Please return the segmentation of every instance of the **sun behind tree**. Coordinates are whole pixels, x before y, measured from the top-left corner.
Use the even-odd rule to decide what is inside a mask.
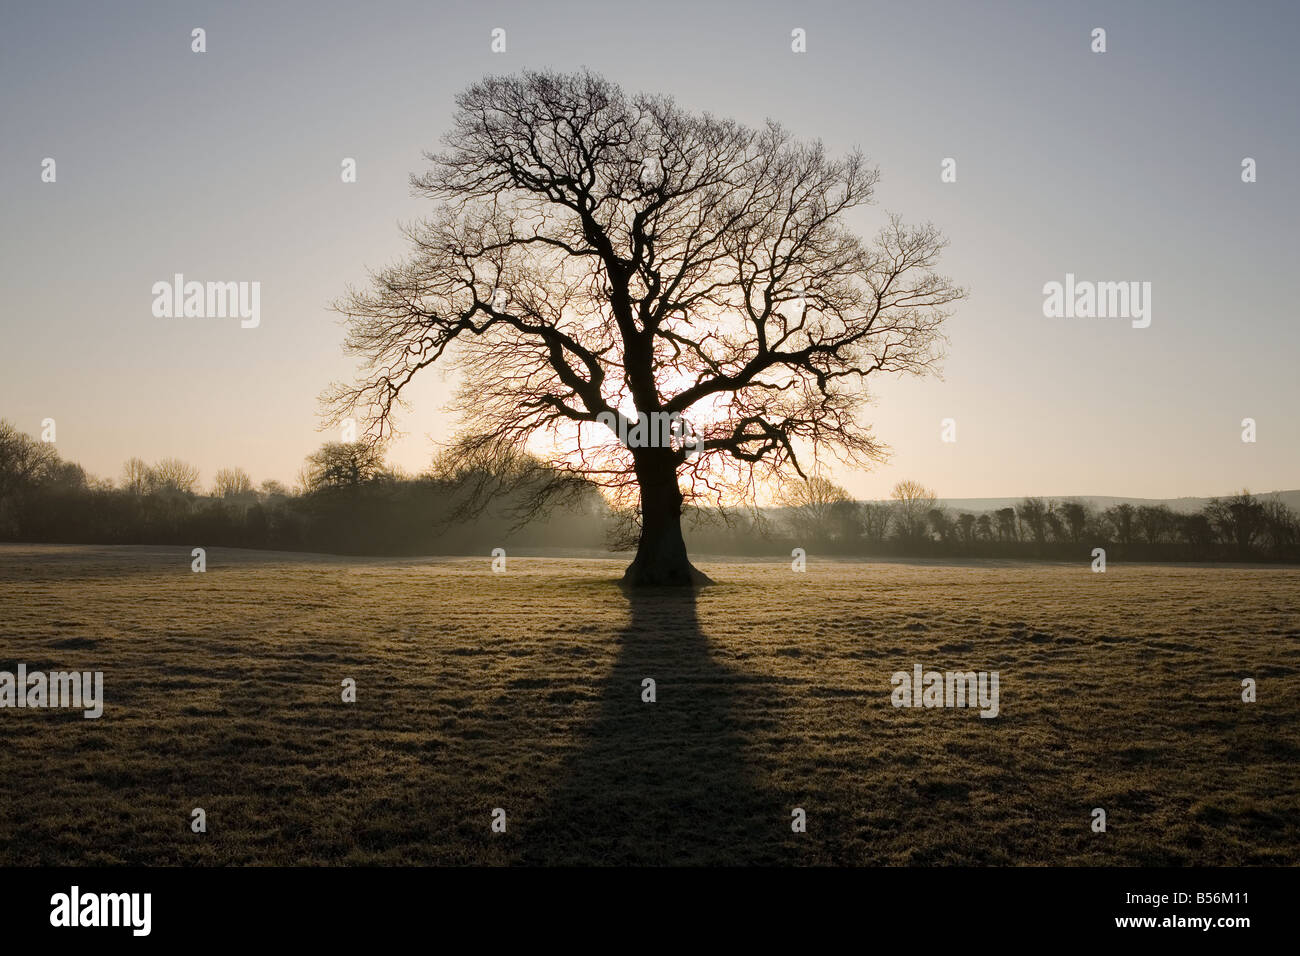
[[[435,215],[408,230],[414,249],[408,261],[373,274],[368,291],[351,291],[336,307],[349,318],[345,349],[362,360],[357,382],[333,387],[324,397],[331,423],[359,414],[375,443],[390,436],[405,386],[422,370],[439,364],[460,372],[458,453],[470,459],[517,462],[527,444],[559,476],[581,476],[605,487],[616,505],[635,505],[640,519],[638,550],[623,580],[632,585],[687,585],[708,580],[690,564],[680,528],[684,499],[747,495],[787,474],[805,475],[799,456],[827,451],[858,465],[878,460],[884,452],[861,417],[867,401],[865,380],[875,372],[924,374],[938,360],[939,327],[962,291],[932,270],[945,241],[933,226],[910,227],[891,216],[873,242],[865,243],[845,225],[846,213],[870,202],[879,173],[858,154],[832,160],[818,143],[800,143],[773,122],[760,129],[683,110],[667,97],[628,94],[597,74],[529,72],[517,77],[490,77],[462,92],[446,152],[427,155],[433,168],[411,180],[416,191],[438,203]],[[634,427],[642,420],[676,423],[677,430]]]

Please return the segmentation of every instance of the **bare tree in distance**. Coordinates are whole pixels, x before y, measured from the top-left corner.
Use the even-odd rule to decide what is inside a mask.
[[[1017,524],[1017,515],[1014,507],[1006,507],[995,511],[998,529],[998,537],[1000,541],[1018,541],[1020,537]]]
[[[890,503],[879,501],[863,502],[860,513],[863,534],[866,539],[875,544],[883,543],[887,538],[894,518],[893,508]]]
[[[1049,506],[1040,498],[1026,497],[1015,507],[1016,516],[1022,526],[1028,529],[1041,552],[1047,539]]]
[[[260,495],[264,498],[268,499],[275,498],[287,498],[292,494],[291,490],[280,481],[272,479],[266,479],[260,484],[259,489]]]
[[[955,531],[960,541],[969,546],[974,544],[977,539],[977,523],[975,514],[963,512],[959,514],[955,522]]]
[[[300,483],[307,493],[326,489],[353,488],[384,478],[388,473],[383,457],[382,445],[359,442],[329,442],[310,455],[300,475]]]
[[[1266,515],[1264,507],[1247,489],[1238,494],[1224,499],[1212,498],[1205,509],[1207,517],[1222,539],[1235,545],[1242,554],[1248,553],[1256,538],[1266,527]]]
[[[199,482],[200,474],[198,467],[176,458],[171,457],[160,460],[148,470],[148,478],[147,485],[152,492],[169,492],[190,495],[195,493]]]
[[[38,482],[58,464],[58,458],[51,445],[37,440],[22,432],[8,421],[0,419],[0,500],[20,488]]]
[[[926,521],[929,527],[940,542],[946,544],[950,542],[954,529],[953,519],[946,506],[936,504],[926,512]]]
[[[1129,548],[1133,543],[1136,531],[1135,526],[1135,509],[1133,505],[1125,502],[1107,509],[1104,514],[1114,530],[1116,539],[1122,547]]]
[[[831,538],[836,522],[837,506],[851,501],[849,494],[845,489],[821,475],[811,475],[806,480],[786,482],[776,496],[776,504],[786,510],[784,518],[796,538],[808,543],[823,544]]]
[[[825,453],[865,467],[886,453],[863,419],[870,375],[929,373],[940,356],[941,324],[963,292],[933,270],[945,240],[932,225],[910,226],[891,215],[871,243],[858,238],[848,219],[872,200],[879,172],[858,153],[832,159],[818,142],[801,142],[771,121],[761,129],[689,112],[662,95],[630,95],[597,74],[530,72],[483,79],[460,94],[445,152],[427,155],[432,168],[412,178],[414,191],[438,204],[433,216],[407,229],[414,251],[404,262],[373,273],[367,291],[351,290],[335,307],[347,317],[346,351],[360,359],[358,378],[323,395],[330,424],[354,415],[365,421],[369,441],[390,436],[408,384],[427,367],[448,367],[458,372],[461,429],[454,450],[472,460],[501,458],[516,465],[527,444],[557,477],[556,494],[564,494],[566,474],[599,483],[617,507],[635,507],[640,523],[636,555],[623,578],[630,585],[685,585],[708,582],[689,562],[680,526],[684,502],[752,500],[790,474],[807,477],[800,457]],[[637,440],[637,423],[684,420],[700,442]]]
[[[1089,523],[1093,517],[1091,509],[1083,502],[1071,499],[1061,503],[1061,511],[1069,539],[1073,543],[1078,544],[1084,539]]]
[[[937,499],[935,492],[916,481],[908,479],[897,483],[891,491],[895,513],[895,525],[900,536],[908,541],[915,541],[924,536],[929,520],[929,513],[934,509]]]
[[[1160,544],[1172,537],[1179,523],[1176,515],[1165,505],[1141,505],[1136,510],[1136,524],[1147,544]],[[1193,535],[1194,539],[1199,540],[1199,529],[1193,529],[1198,533]]]
[[[238,467],[220,469],[216,472],[212,493],[214,497],[230,498],[248,495],[252,493],[252,480],[246,471]]]
[[[122,485],[125,490],[136,495],[143,495],[150,491],[152,480],[150,466],[142,459],[138,457],[132,457],[125,462],[123,468]]]

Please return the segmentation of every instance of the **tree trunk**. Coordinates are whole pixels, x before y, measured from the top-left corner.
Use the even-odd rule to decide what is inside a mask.
[[[641,511],[641,531],[636,556],[625,572],[623,583],[630,586],[694,586],[710,584],[711,580],[690,563],[681,530],[681,520],[683,497],[677,483],[676,468],[668,449],[647,449],[636,461],[636,472],[640,491]]]

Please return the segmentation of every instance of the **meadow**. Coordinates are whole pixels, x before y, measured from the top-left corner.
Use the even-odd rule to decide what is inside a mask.
[[[206,573],[192,573],[189,548],[0,545],[0,670],[103,670],[104,716],[93,721],[72,710],[0,709],[0,865],[486,864],[1293,865],[1300,851],[1300,568],[1114,564],[1094,575],[1088,563],[818,561],[796,574],[788,563],[695,557],[717,584],[696,593],[625,593],[616,584],[627,559],[514,556],[495,574],[489,558],[383,559],[209,549]],[[890,675],[923,667],[1000,672],[1000,714],[987,720],[973,710],[894,708]],[[207,833],[191,832],[192,809],[205,809]],[[791,832],[792,809],[806,810],[807,832]],[[1255,679],[1259,700],[1243,703],[1241,681]],[[1107,810],[1107,832],[1090,828],[1095,807]],[[506,832],[491,831],[493,809],[506,810]],[[356,680],[356,703],[341,700],[344,680]],[[656,681],[656,701],[642,702],[643,679]]]

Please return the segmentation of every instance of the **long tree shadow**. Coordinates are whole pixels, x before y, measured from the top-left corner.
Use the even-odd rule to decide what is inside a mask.
[[[789,809],[760,782],[750,751],[749,733],[768,719],[778,687],[769,679],[747,676],[716,662],[698,620],[695,596],[688,588],[626,591],[630,619],[620,634],[617,660],[600,689],[601,708],[579,752],[566,762],[556,789],[523,834],[522,862],[534,864],[671,864],[686,865],[776,863],[785,861],[782,838],[789,835]],[[645,678],[655,680],[655,703],[643,700]],[[743,707],[742,694],[762,695]]]

